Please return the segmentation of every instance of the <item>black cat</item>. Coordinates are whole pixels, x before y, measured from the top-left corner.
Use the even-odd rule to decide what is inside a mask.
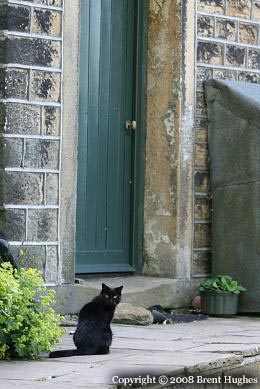
[[[86,355],[105,354],[109,353],[109,348],[112,342],[112,332],[110,326],[114,313],[116,307],[119,303],[121,299],[121,293],[123,286],[115,288],[111,288],[104,284],[103,283],[101,293],[88,303],[80,310],[77,327],[73,337],[73,339],[76,349],[66,350],[54,351],[49,354],[50,358],[66,357],[80,355]]]

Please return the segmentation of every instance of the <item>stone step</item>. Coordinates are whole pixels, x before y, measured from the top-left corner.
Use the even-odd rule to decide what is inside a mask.
[[[191,306],[191,302],[193,297],[198,294],[198,288],[203,279],[176,279],[152,277],[140,276],[101,276],[97,277],[77,278],[75,284],[64,284],[51,288],[56,290],[57,311],[63,314],[75,314],[79,312],[80,308],[98,294],[100,293],[102,282],[111,287],[117,287],[123,285],[122,298],[122,302],[128,303],[146,308],[158,304],[165,308],[174,308],[187,307]]]

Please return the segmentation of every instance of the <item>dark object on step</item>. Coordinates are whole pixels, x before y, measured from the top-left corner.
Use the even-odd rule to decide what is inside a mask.
[[[17,261],[14,257],[6,240],[0,239],[0,262],[9,262],[12,264],[13,268],[18,269],[19,267],[19,265]]]
[[[157,323],[161,324],[165,322],[166,324],[169,323],[184,323],[196,321],[204,320],[208,318],[208,316],[200,313],[193,313],[173,314],[169,313],[164,310],[162,306],[158,305],[155,305],[149,308],[148,308],[151,312],[153,316],[154,319],[153,323]]]

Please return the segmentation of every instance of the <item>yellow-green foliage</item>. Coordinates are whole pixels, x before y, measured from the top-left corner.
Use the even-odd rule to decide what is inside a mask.
[[[51,290],[47,291],[40,273],[37,269],[30,268],[26,270],[22,268],[15,271],[9,263],[4,263],[0,265],[0,359],[19,358],[23,358],[36,359],[40,352],[48,352],[60,339],[63,333],[60,327],[60,321],[61,317],[57,315],[52,307],[54,304],[55,291]]]

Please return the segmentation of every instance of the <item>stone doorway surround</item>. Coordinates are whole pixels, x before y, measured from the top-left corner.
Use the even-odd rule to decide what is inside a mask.
[[[194,97],[195,36],[194,38],[195,5],[193,1],[180,2],[173,0],[150,0],[149,5],[148,30],[147,107],[147,122],[146,139],[144,205],[144,263],[143,274],[148,275],[191,280],[192,230],[193,151]],[[78,47],[79,31],[77,30],[79,13],[79,1],[65,2],[64,37],[63,126],[61,197],[61,279],[65,282],[73,282],[74,258],[75,208],[77,126],[78,68]]]
[[[149,4],[147,90],[147,122],[145,190],[144,205],[144,274],[149,275],[171,277],[178,279],[191,279],[192,253],[192,224],[193,204],[192,199],[193,183],[194,93],[195,50],[195,13],[196,2],[192,1],[158,0],[151,0]]]

